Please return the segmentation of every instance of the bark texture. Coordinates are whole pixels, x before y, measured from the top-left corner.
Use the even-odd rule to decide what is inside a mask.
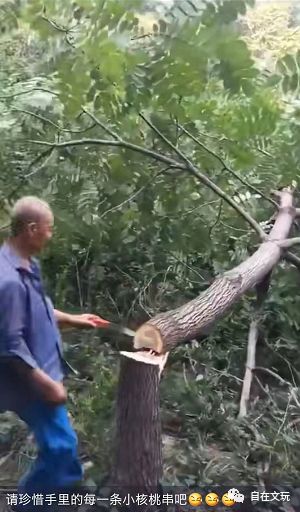
[[[112,476],[112,484],[123,490],[130,488],[137,492],[142,489],[153,493],[158,487],[162,473],[161,430],[159,399],[159,384],[160,374],[158,365],[150,365],[122,357],[120,371],[117,405],[116,459],[114,470]]]

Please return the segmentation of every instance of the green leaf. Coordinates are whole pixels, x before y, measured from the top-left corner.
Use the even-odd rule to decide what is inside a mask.
[[[282,62],[286,67],[291,74],[294,74],[297,70],[297,68],[295,58],[293,55],[288,54],[282,58]]]
[[[290,89],[294,92],[296,93],[299,89],[299,75],[298,73],[294,73],[291,77],[290,82]]]
[[[267,81],[268,86],[273,87],[279,84],[281,80],[281,77],[279,75],[273,74],[275,75],[271,75],[268,79],[268,83]]]
[[[243,91],[246,95],[251,96],[255,91],[255,85],[249,80],[242,80],[241,82],[241,86]]]
[[[285,75],[287,71],[286,65],[284,63],[282,59],[281,60],[277,60],[276,65],[276,71],[277,71],[282,74]]]
[[[291,85],[290,77],[287,75],[286,75],[283,80],[282,83],[282,88],[284,93],[286,94],[290,91]]]

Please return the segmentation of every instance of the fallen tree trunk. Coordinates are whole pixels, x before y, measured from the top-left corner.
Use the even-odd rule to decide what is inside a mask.
[[[270,234],[254,254],[241,264],[217,278],[208,289],[199,296],[186,304],[172,311],[161,313],[143,325],[137,330],[134,342],[135,349],[150,348],[159,354],[167,352],[181,342],[190,340],[200,335],[222,317],[240,298],[246,292],[251,289],[264,278],[280,260],[283,249],[280,245],[280,241],[285,240],[288,236],[297,211],[293,206],[292,192],[286,188],[281,194],[281,202],[278,215]]]
[[[252,256],[232,270],[217,278],[209,288],[198,297],[179,308],[158,315],[137,329],[133,347],[142,351],[135,353],[121,351],[122,359],[126,356],[127,360],[122,360],[117,408],[116,454],[112,482],[121,489],[130,488],[135,489],[139,488],[152,493],[157,489],[162,471],[161,462],[161,444],[159,406],[159,377],[166,360],[169,351],[179,343],[197,337],[224,315],[240,298],[246,292],[262,281],[279,261],[283,250],[279,243],[288,237],[296,212],[293,206],[292,190],[284,189],[280,194],[280,204],[278,214],[271,233]],[[141,349],[150,348],[160,355],[153,356]],[[147,510],[149,504],[145,503],[141,510]]]

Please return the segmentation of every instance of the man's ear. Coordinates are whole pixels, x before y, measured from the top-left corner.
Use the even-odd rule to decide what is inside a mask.
[[[27,225],[28,232],[34,233],[35,231],[36,233],[37,227],[37,226],[35,222],[32,222]]]
[[[26,229],[28,236],[30,236],[34,234],[35,234],[36,230],[37,230],[37,226],[35,222],[29,222],[31,223],[27,224]]]

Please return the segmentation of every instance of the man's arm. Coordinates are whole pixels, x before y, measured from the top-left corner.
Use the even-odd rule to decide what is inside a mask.
[[[8,280],[1,285],[0,292],[0,357],[17,357],[21,359],[31,368],[37,368],[38,364],[33,357],[24,339],[23,335],[26,325],[26,292],[18,281],[10,281]]]
[[[103,327],[103,319],[97,315],[86,313],[88,314],[72,314],[66,313],[56,309],[54,309],[54,315],[59,327],[59,328],[63,329],[68,328],[90,328]]]
[[[29,349],[23,336],[26,323],[26,293],[21,284],[16,281],[7,281],[1,286],[0,293],[0,358],[9,364],[37,391],[43,399],[53,404],[57,404],[65,402],[66,398],[66,393],[63,384],[53,380],[42,370],[38,367],[38,363],[33,357]]]
[[[54,314],[56,321],[58,324],[59,328],[63,329],[72,327],[72,315],[61,311],[56,309],[54,309]]]

